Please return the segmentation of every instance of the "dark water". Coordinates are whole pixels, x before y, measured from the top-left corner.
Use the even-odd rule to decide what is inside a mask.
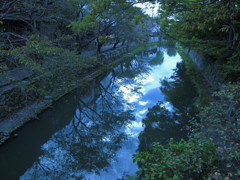
[[[19,136],[10,140],[0,148],[0,179],[5,180],[20,179],[25,180],[84,179],[102,179],[106,180],[123,178],[127,179],[128,175],[135,175],[138,166],[132,162],[132,155],[139,151],[145,151],[153,142],[158,141],[166,143],[169,138],[173,138],[178,139],[186,137],[186,126],[193,111],[192,105],[196,96],[195,90],[188,76],[185,72],[184,66],[180,57],[174,48],[170,47],[150,47],[143,51],[130,61],[124,62],[110,71],[103,77],[99,77],[82,89],[77,90],[64,97],[53,105],[53,108],[46,111],[39,115],[39,120],[33,120],[17,132]]]

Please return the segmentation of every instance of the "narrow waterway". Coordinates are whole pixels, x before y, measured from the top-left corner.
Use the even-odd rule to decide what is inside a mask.
[[[64,97],[54,104],[52,108],[47,110],[39,115],[39,120],[33,120],[17,132],[18,137],[13,138],[0,147],[0,179],[5,180],[10,180],[19,179],[26,180],[91,179],[95,180],[99,179],[108,180],[127,178],[127,176],[134,176],[138,169],[137,164],[133,163],[132,159],[132,155],[140,151],[146,151],[151,144],[157,141],[165,144],[170,137],[175,139],[186,138],[186,127],[190,118],[193,114],[193,103],[196,96],[196,92],[194,87],[185,71],[183,62],[176,50],[170,46],[152,46],[139,53],[131,60],[122,63],[101,77],[98,77],[85,87],[76,90]]]

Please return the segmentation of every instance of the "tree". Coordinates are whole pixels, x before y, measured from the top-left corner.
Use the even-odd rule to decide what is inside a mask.
[[[131,32],[137,33],[133,27],[134,25],[142,23],[145,17],[142,12],[139,8],[133,7],[133,1],[132,3],[125,0],[115,0],[109,1],[111,0],[105,0],[101,1],[91,0],[85,8],[87,9],[88,13],[83,17],[75,21],[71,22],[69,26],[75,34],[80,35],[88,33],[92,33],[92,37],[89,42],[95,41],[97,45],[97,51],[100,52],[102,45],[108,42],[114,38],[115,42],[114,48],[120,41],[124,41],[130,37],[128,33],[132,36]]]
[[[164,33],[173,38],[187,45],[190,45],[203,52],[208,55],[218,58],[229,59],[233,58],[237,61],[239,61],[240,54],[239,50],[240,44],[239,30],[240,26],[239,23],[240,13],[239,9],[240,5],[240,1],[230,0],[231,1],[203,0],[205,1],[199,0],[188,1],[182,0],[158,0],[161,4],[160,15],[160,19],[161,29]]]

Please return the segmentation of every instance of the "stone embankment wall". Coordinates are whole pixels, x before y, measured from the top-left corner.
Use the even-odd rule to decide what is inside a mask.
[[[195,64],[197,68],[201,73],[205,79],[209,84],[210,85],[214,88],[218,88],[221,83],[223,82],[223,78],[221,77],[220,70],[217,64],[216,64],[210,59],[206,57],[205,57],[199,53],[194,51],[190,49],[186,49],[186,50],[188,54]]]

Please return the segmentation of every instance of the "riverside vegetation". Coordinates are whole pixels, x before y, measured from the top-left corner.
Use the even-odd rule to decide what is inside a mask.
[[[141,152],[133,157],[137,161],[140,167],[139,176],[140,179],[205,179],[239,179],[240,177],[240,112],[240,86],[239,82],[240,64],[240,42],[239,31],[240,25],[239,21],[240,17],[240,1],[236,0],[220,1],[212,0],[208,1],[196,0],[192,1],[178,0],[158,0],[161,4],[159,19],[162,35],[167,37],[180,43],[178,46],[179,52],[185,61],[186,68],[189,74],[192,78],[199,92],[199,98],[195,104],[198,111],[198,118],[194,119],[190,119],[192,125],[189,129],[189,138],[178,142],[173,140],[169,141],[168,145],[163,145],[156,142],[148,152]],[[219,68],[219,74],[224,80],[222,84],[218,87],[207,88],[211,91],[206,93],[208,91],[204,87],[204,81],[199,81],[201,76],[196,77],[197,70],[184,48],[190,48],[200,53],[209,59],[215,66]]]
[[[70,91],[96,76],[102,71],[94,74],[94,71],[101,68],[130,50],[134,43],[142,45],[147,41],[149,33],[155,23],[155,20],[144,14],[141,9],[134,6],[138,1],[134,1],[84,0],[46,0],[42,1],[30,0],[19,1],[15,0],[9,1],[5,0],[0,2],[0,37],[1,41],[0,46],[0,122],[4,124],[0,129],[0,144],[10,137],[11,133],[32,118],[37,118],[36,114]],[[112,53],[101,52],[106,50],[105,46],[115,51]]]
[[[240,173],[240,148],[240,111],[240,86],[239,82],[240,68],[240,0],[157,0],[160,4],[159,15],[153,19],[143,14],[141,10],[132,5],[145,1],[109,0],[46,0],[42,1],[32,0],[19,1],[15,0],[3,0],[0,4],[0,36],[1,40],[0,49],[0,70],[2,75],[21,66],[28,67],[31,72],[31,77],[27,81],[17,81],[6,76],[6,80],[11,84],[19,86],[23,92],[34,91],[38,99],[63,89],[74,84],[79,77],[104,63],[99,60],[98,56],[79,56],[83,51],[95,48],[96,52],[100,54],[103,46],[109,44],[115,49],[119,43],[125,44],[133,41],[138,43],[145,42],[152,26],[152,22],[158,22],[161,28],[161,36],[181,44],[180,52],[184,59],[187,70],[198,87],[200,99],[196,103],[196,107],[199,113],[197,119],[188,119],[192,122],[188,139],[179,141],[170,140],[166,146],[157,142],[146,152],[140,152],[132,158],[139,163],[139,179],[240,179]],[[221,75],[225,80],[223,84],[209,92],[212,94],[207,102],[206,91],[196,75],[196,70],[182,47],[188,47],[208,57],[220,69]],[[27,104],[32,103],[24,99]]]
[[[92,0],[47,0],[41,1],[31,0],[17,1],[19,0],[4,1],[0,2],[0,72],[1,78],[0,85],[1,91],[0,120],[8,117],[13,113],[44,97],[48,99],[55,99],[69,91],[82,83],[80,80],[83,75],[91,74],[93,70],[109,63],[120,54],[126,53],[129,49],[130,44],[135,43],[141,44],[148,39],[148,36],[154,20],[143,14],[140,8],[133,6],[137,1],[128,2],[124,0],[118,1],[100,0],[102,1]],[[122,47],[115,50],[114,57],[106,57],[102,56],[102,46],[111,46],[112,49],[116,49],[121,43]],[[23,68],[27,75],[21,75]],[[17,97],[13,101],[12,96]],[[85,51],[89,52],[84,54]]]

